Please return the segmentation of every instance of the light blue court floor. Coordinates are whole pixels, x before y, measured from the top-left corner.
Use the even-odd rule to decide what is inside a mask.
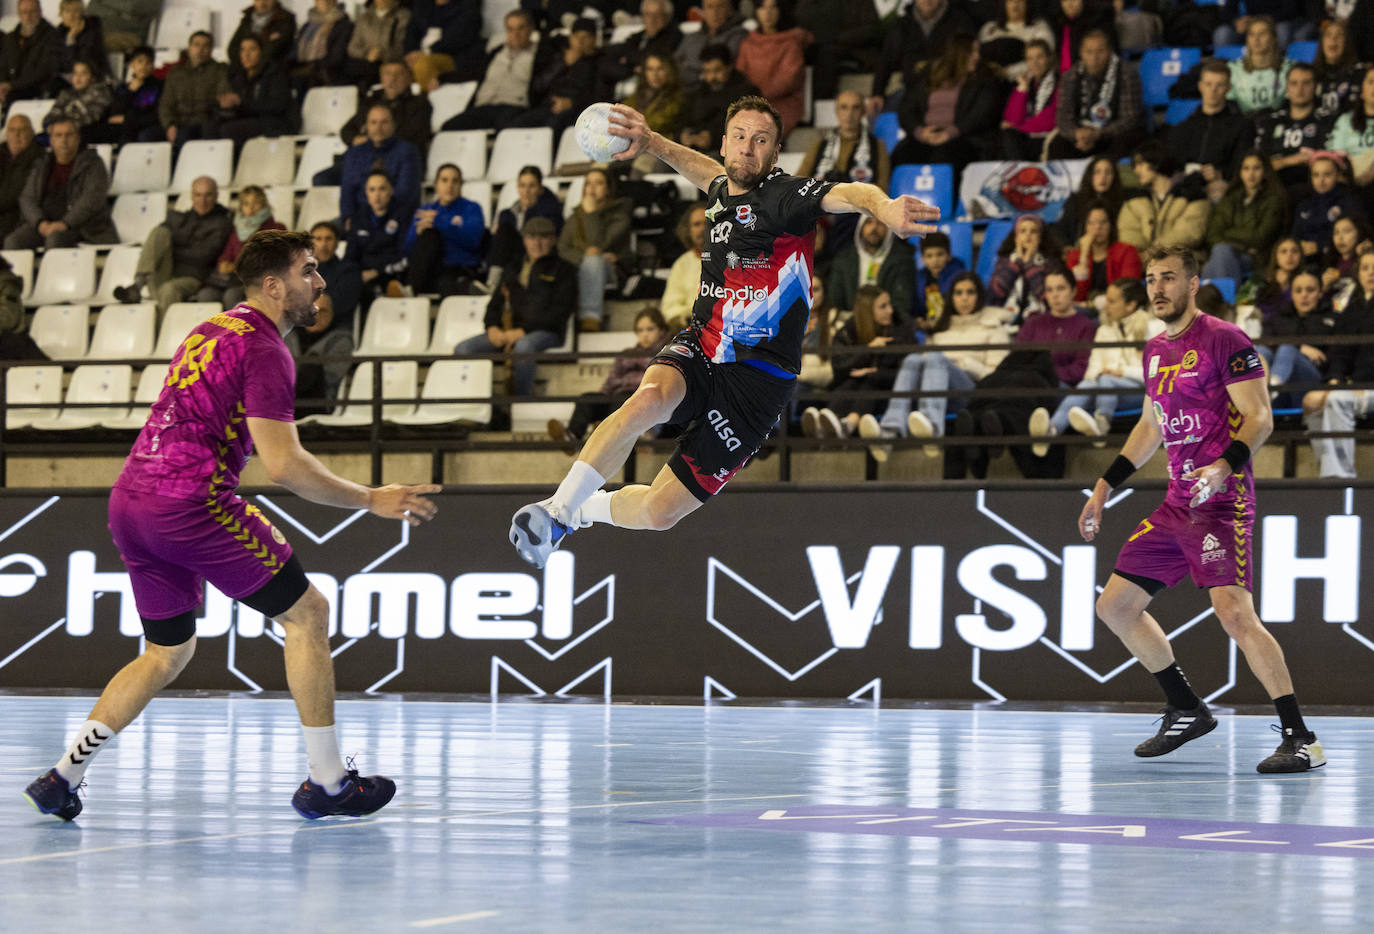
[[[448,932],[905,931],[1068,932],[1285,932],[1374,930],[1374,718],[1316,719],[1331,765],[1303,776],[1260,777],[1253,766],[1276,745],[1269,718],[1225,716],[1218,730],[1163,760],[1136,760],[1130,749],[1154,730],[1150,714],[886,708],[608,706],[585,704],[348,701],[338,707],[344,748],[401,786],[394,803],[370,819],[306,822],[288,804],[304,772],[303,746],[289,700],[244,697],[163,697],[98,757],[89,774],[85,811],[74,825],[35,815],[19,791],[54,761],[89,708],[90,698],[0,696],[0,893],[0,932]]]

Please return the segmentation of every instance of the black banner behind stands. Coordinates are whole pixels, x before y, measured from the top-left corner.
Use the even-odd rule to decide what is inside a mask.
[[[1015,700],[1154,700],[1158,689],[1093,613],[1093,602],[1123,541],[1162,498],[1159,487],[1128,492],[1110,508],[1098,543],[1085,546],[1073,528],[1084,496],[1073,489],[892,488],[788,490],[737,485],[667,534],[597,528],[577,532],[542,573],[520,564],[506,540],[510,514],[533,495],[506,491],[443,494],[439,519],[421,529],[309,504],[282,492],[250,497],[287,537],[334,609],[331,625],[341,691],[776,697],[1005,698]],[[109,537],[101,496],[0,495],[0,687],[98,687],[139,650],[139,626],[122,565]],[[1374,625],[1360,617],[1373,601],[1360,520],[1374,496],[1370,487],[1261,486],[1256,533],[1256,606],[1286,651],[1300,697],[1309,704],[1369,704],[1374,663]],[[177,688],[285,689],[280,640],[269,621],[212,591],[198,623],[199,649]],[[1186,583],[1160,596],[1150,610],[1172,635],[1179,659],[1200,693],[1234,703],[1263,702],[1265,695],[1209,610],[1207,594]]]

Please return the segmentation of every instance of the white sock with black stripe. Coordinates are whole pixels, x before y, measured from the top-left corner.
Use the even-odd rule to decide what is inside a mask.
[[[72,744],[54,768],[68,783],[69,787],[74,789],[81,783],[91,760],[103,745],[114,737],[116,731],[99,721],[87,720],[80,727]]]

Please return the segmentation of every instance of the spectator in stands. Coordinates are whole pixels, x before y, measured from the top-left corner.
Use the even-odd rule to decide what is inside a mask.
[[[959,191],[959,179],[964,166],[980,157],[997,128],[1004,104],[1000,83],[982,63],[976,42],[970,35],[957,35],[950,40],[939,57],[909,85],[898,111],[900,124],[908,135],[892,152],[892,163],[949,163],[955,167],[954,191]]]
[[[129,51],[126,67],[127,76],[124,82],[114,86],[109,112],[104,121],[88,127],[84,134],[88,142],[121,144],[136,141],[161,141],[164,137],[157,110],[164,83],[153,74],[154,51],[148,46],[138,46]]]
[[[668,0],[642,0],[639,10],[644,29],[633,33],[624,41],[608,48],[601,61],[601,76],[604,83],[610,87],[639,73],[649,55],[672,58],[682,38],[682,32],[672,20],[673,10]]]
[[[705,80],[700,71],[705,62],[703,55],[708,48],[722,46],[728,50],[727,65],[734,66],[740,46],[747,34],[740,17],[734,11],[732,0],[701,0],[701,28],[697,32],[685,34],[679,43],[675,52],[683,85],[688,87]]]
[[[1049,44],[1039,39],[1031,39],[1025,46],[1024,58],[1003,111],[1001,123],[1001,153],[1010,158],[1039,162],[1043,158],[1046,142],[1056,126],[1058,107],[1058,73],[1053,69],[1052,51]]]
[[[898,321],[890,296],[875,284],[861,286],[853,302],[853,313],[838,330],[831,345],[833,377],[829,392],[879,391],[892,389],[903,357],[895,353],[870,353],[893,344],[915,344],[913,325]],[[809,437],[847,437],[857,433],[862,415],[871,416],[883,406],[882,398],[842,398],[823,408],[808,408],[802,415],[802,433]]]
[[[308,12],[306,21],[297,34],[289,64],[291,81],[298,97],[302,99],[309,88],[344,83],[347,77],[345,63],[353,29],[352,22],[337,0],[314,0],[313,8]]]
[[[1080,61],[1062,75],[1056,123],[1058,134],[1049,144],[1048,155],[1055,159],[1081,158],[1101,153],[1117,158],[1124,156],[1144,135],[1141,85],[1136,66],[1113,52],[1109,35],[1102,30],[1094,29],[1084,34],[1080,47]]]
[[[87,16],[83,0],[61,0],[59,7],[60,24],[57,28],[59,41],[57,46],[58,58],[57,74],[69,81],[76,63],[84,61],[90,66],[95,79],[103,84],[108,75],[107,53],[102,22],[99,16]]]
[[[849,0],[798,0],[794,11],[799,25],[817,38],[812,48],[814,96],[818,99],[833,99],[837,94],[840,75],[873,73],[884,44],[883,25],[874,3]]]
[[[260,230],[284,230],[284,225],[273,218],[272,211],[265,191],[258,185],[248,185],[239,191],[237,210],[232,215],[233,225],[228,239],[217,260],[215,272],[207,279],[202,295],[212,289],[221,291],[223,305],[226,309],[234,307],[244,300],[245,292],[235,273],[237,260],[247,239]],[[242,50],[250,38],[239,46]]]
[[[733,53],[724,45],[713,45],[700,52],[700,83],[687,89],[683,128],[679,138],[680,143],[717,158],[723,140],[725,125],[725,113],[730,103],[741,97],[758,94],[758,90],[733,67]]]
[[[109,175],[101,156],[82,145],[79,128],[71,118],[61,118],[48,126],[50,153],[33,164],[18,200],[23,222],[4,239],[5,249],[24,249],[73,247],[80,243],[117,243],[118,235],[112,222],[108,199]]]
[[[1084,38],[1090,31],[1100,31],[1108,40],[1110,47],[1115,48],[1115,27],[1113,10],[1098,0],[1050,0],[1050,24],[1054,32],[1055,46],[1058,51],[1058,70],[1061,75],[1075,66],[1074,50],[1079,49]]]
[[[1026,213],[1017,218],[1011,231],[998,248],[996,261],[988,285],[988,301],[1006,308],[1009,320],[1018,323],[1042,310],[1045,303],[1044,280],[1048,271],[1061,265],[1063,261],[1061,245],[1039,215]]]
[[[311,231],[318,271],[325,283],[326,291],[317,301],[318,314],[314,325],[294,328],[284,338],[297,363],[297,400],[324,398],[325,405],[312,407],[297,405],[297,418],[315,411],[329,411],[337,397],[339,387],[350,366],[349,358],[354,350],[353,325],[361,291],[360,272],[356,265],[337,256],[338,230],[331,222],[322,221],[314,225]]]
[[[490,253],[487,285],[492,289],[499,285],[504,268],[520,263],[525,253],[522,235],[526,221],[532,217],[547,218],[554,227],[556,237],[563,226],[564,218],[562,203],[554,193],[543,185],[543,173],[537,166],[527,165],[521,169],[516,181],[517,201],[499,213]]]
[[[914,0],[909,12],[897,19],[896,24],[884,26],[882,47],[866,107],[868,116],[873,117],[884,107],[884,100],[892,74],[901,74],[904,88],[914,87],[918,65],[937,58],[956,35],[976,35],[979,25],[965,5],[954,0]]]
[[[1202,269],[1203,278],[1229,278],[1239,284],[1248,279],[1279,235],[1288,209],[1287,196],[1270,163],[1260,152],[1253,150],[1244,154],[1237,174],[1226,194],[1213,208],[1208,219],[1205,242],[1210,254]]]
[[[597,22],[588,18],[579,18],[573,24],[565,50],[548,58],[535,76],[530,90],[535,106],[508,121],[510,126],[547,126],[553,129],[556,137],[574,122],[584,108],[606,96],[600,77],[600,53],[597,48]]]
[[[755,6],[755,16],[759,28],[747,34],[738,49],[736,67],[741,74],[759,89],[761,94],[771,102],[782,118],[782,138],[786,137],[801,120],[803,113],[803,88],[805,81],[805,53],[814,40],[812,34],[792,24],[790,12],[782,10],[779,0],[760,0]]]
[[[1196,165],[1208,187],[1209,200],[1216,204],[1226,191],[1228,182],[1238,170],[1241,155],[1253,145],[1256,130],[1253,121],[1241,113],[1238,107],[1227,99],[1230,88],[1230,71],[1226,62],[1216,59],[1209,59],[1201,65],[1198,81],[1201,105],[1181,123],[1169,130],[1167,140],[1170,151],[1179,164]]]
[[[411,14],[409,9],[400,5],[399,0],[368,0],[367,5],[360,11],[348,45],[344,73],[365,89],[378,81],[378,70],[382,63],[399,61],[404,54],[406,37]]]
[[[1257,348],[1268,369],[1270,386],[1277,390],[1291,383],[1310,384],[1323,382],[1327,359],[1325,346],[1301,342],[1303,338],[1329,336],[1335,332],[1337,316],[1328,303],[1323,301],[1321,281],[1315,272],[1302,270],[1292,278],[1290,301],[1270,320],[1264,324],[1263,334],[1264,338],[1286,338],[1293,342],[1278,344],[1260,343]],[[1281,392],[1276,402],[1277,407],[1291,407],[1301,403],[1302,390]]]
[[[17,7],[19,24],[0,39],[0,103],[43,96],[58,71],[60,37],[55,28],[43,18],[38,0],[19,0]]]
[[[922,237],[920,242],[921,264],[916,273],[916,289],[913,300],[912,313],[922,329],[930,330],[944,311],[944,296],[948,294],[954,277],[966,269],[964,261],[952,255],[950,239],[944,232],[936,231]]]
[[[1374,390],[1345,389],[1349,383],[1374,383],[1374,343],[1367,339],[1374,333],[1374,251],[1360,256],[1355,287],[1344,309],[1336,318],[1333,333],[1340,336],[1365,338],[1357,343],[1335,344],[1326,347],[1327,360],[1325,373],[1330,388],[1309,391],[1304,395],[1303,404],[1309,430],[1325,432],[1346,432],[1354,429],[1356,418],[1368,415],[1374,408]],[[1357,477],[1354,438],[1313,438],[1312,444],[1318,459],[1320,476],[1348,478]]]
[[[889,296],[897,323],[902,326],[912,319],[912,307],[915,290],[914,250],[905,240],[895,237],[889,228],[875,217],[864,217],[858,225],[851,244],[839,252],[831,266],[826,284],[832,305],[843,310],[852,310],[860,290],[869,285],[878,287]]]
[[[699,293],[701,266],[701,253],[705,248],[706,233],[708,225],[705,214],[705,204],[699,202],[690,206],[683,214],[677,226],[676,234],[685,249],[672,264],[660,304],[664,318],[673,325],[674,332],[681,329],[676,323],[680,322],[685,327]]]
[[[402,252],[409,257],[408,278],[413,294],[465,295],[472,282],[481,280],[485,235],[484,209],[477,203],[461,197],[463,180],[461,170],[453,163],[446,163],[438,168],[435,184],[435,199],[420,206],[407,232]]]
[[[242,17],[227,46],[226,52],[229,62],[240,62],[239,43],[246,37],[255,37],[259,42],[264,60],[280,64],[287,61],[291,53],[296,33],[296,23],[293,15],[277,0],[252,0],[251,5],[243,10]]]
[[[1370,250],[1369,233],[1364,218],[1356,216],[1344,216],[1337,219],[1332,227],[1331,245],[1322,255],[1320,276],[1324,293],[1329,296],[1354,278],[1359,257]]]
[[[671,54],[650,53],[643,59],[642,74],[634,91],[624,102],[644,115],[650,129],[670,139],[678,138],[683,117],[684,95],[677,70],[676,61]],[[648,154],[642,154],[635,161],[636,168],[647,175],[656,169],[659,161]]]
[[[233,229],[233,220],[229,211],[218,202],[218,189],[215,181],[206,175],[193,180],[191,188],[192,209],[188,211],[169,211],[166,220],[152,230],[144,241],[132,285],[114,289],[114,295],[120,302],[128,304],[142,301],[146,289],[156,303],[159,320],[171,304],[187,300],[198,294],[214,271],[216,262]],[[217,296],[207,292],[208,300],[216,300]]]
[[[615,357],[610,372],[596,393],[586,393],[577,403],[566,426],[559,419],[551,419],[547,426],[550,437],[563,444],[565,453],[575,455],[589,427],[594,423],[604,420],[620,407],[639,386],[644,374],[654,357],[668,341],[670,332],[660,311],[652,306],[638,312],[634,322],[636,343]]]
[[[1062,242],[1074,241],[1079,236],[1089,207],[1098,204],[1105,204],[1115,217],[1119,217],[1120,206],[1131,193],[1122,184],[1115,160],[1104,156],[1092,158],[1082,176],[1077,190],[1065,201],[1059,218],[1052,227],[1058,239]]]
[[[1093,340],[1096,345],[1131,342],[1135,347],[1110,347],[1096,346],[1091,350],[1086,371],[1073,394],[1064,396],[1052,414],[1048,414],[1049,434],[1056,436],[1064,434],[1071,425],[1081,435],[1100,437],[1109,433],[1111,421],[1123,400],[1131,408],[1138,408],[1143,398],[1143,352],[1140,345],[1163,330],[1163,325],[1149,312],[1147,293],[1139,278],[1127,277],[1114,280],[1106,291],[1102,314]],[[1045,416],[1033,415],[1032,422],[1038,425]],[[1126,395],[1104,390],[1134,390]]]
[[[1000,0],[998,16],[984,23],[978,33],[978,41],[982,59],[1004,78],[1013,81],[1018,80],[1028,69],[1027,56],[1029,44],[1038,40],[1046,50],[1048,67],[1054,46],[1054,35],[1047,22],[1039,16],[1032,17],[1029,0]]]
[[[347,258],[359,267],[363,289],[360,301],[364,312],[379,295],[402,296],[408,261],[404,248],[409,225],[415,209],[401,204],[390,178],[385,171],[377,169],[367,173],[364,186],[365,205],[354,212],[347,230]]]
[[[1284,236],[1276,242],[1262,275],[1258,270],[1255,276],[1238,293],[1238,303],[1250,298],[1259,310],[1263,321],[1271,320],[1289,300],[1292,278],[1304,268],[1304,256],[1299,240],[1290,236]]]
[[[165,139],[172,142],[178,149],[186,140],[200,138],[206,123],[213,117],[219,93],[227,86],[228,66],[211,58],[213,38],[207,31],[197,31],[190,36],[184,59],[168,72],[159,103],[159,117]]]
[[[580,330],[599,331],[603,317],[605,289],[616,283],[621,260],[627,256],[630,246],[631,217],[634,206],[630,198],[617,195],[613,178],[607,171],[596,167],[586,175],[581,201],[564,226],[558,242],[558,251],[562,259],[578,268],[578,315]]]
[[[128,53],[132,49],[142,46],[148,41],[150,27],[162,10],[162,0],[88,0],[86,11],[88,19],[100,18],[103,28],[105,49],[110,53]]]
[[[487,64],[485,73],[468,108],[463,112],[448,119],[441,128],[447,131],[491,128],[499,130],[530,107],[530,97],[538,50],[533,40],[533,20],[528,11],[517,9],[507,13],[504,20],[506,41],[492,56]]]
[[[20,197],[32,168],[43,156],[43,149],[36,144],[34,130],[28,117],[22,114],[13,114],[6,123],[4,147],[0,147],[0,242],[17,228],[23,219],[20,210]]]
[[[39,360],[48,359],[27,332],[28,324],[22,299],[23,281],[4,257],[0,255],[0,361],[11,361],[32,359]]]
[[[1142,252],[1156,246],[1184,246],[1199,250],[1204,241],[1211,206],[1200,174],[1176,177],[1178,167],[1172,154],[1158,140],[1148,140],[1137,148],[1132,158],[1132,165],[1143,190],[1123,203],[1118,220],[1119,237]]]
[[[1294,63],[1289,70],[1286,82],[1286,100],[1278,107],[1257,117],[1256,147],[1268,157],[1271,165],[1286,188],[1293,189],[1306,185],[1309,175],[1309,164],[1312,153],[1324,147],[1333,118],[1322,113],[1317,106],[1313,67],[1304,63]]]
[[[380,68],[380,87],[369,93],[358,109],[340,131],[340,135],[345,144],[352,146],[366,142],[368,138],[366,128],[368,114],[373,107],[380,105],[389,108],[392,112],[396,136],[412,144],[422,156],[427,151],[431,138],[431,105],[425,96],[412,93],[410,71],[403,61],[384,63]],[[333,170],[333,180],[315,184],[339,184],[338,167]]]
[[[809,149],[797,171],[798,176],[838,182],[871,182],[886,192],[890,181],[890,161],[886,145],[873,134],[865,119],[863,99],[855,91],[841,91],[834,101],[838,127],[830,129]],[[825,217],[830,224],[825,241],[817,241],[816,254],[818,261],[827,263],[852,240],[859,214],[842,214]]]
[[[1240,44],[1248,34],[1248,27],[1253,17],[1261,15],[1269,17],[1275,26],[1278,46],[1286,48],[1294,41],[1305,41],[1312,38],[1315,33],[1315,23],[1306,19],[1311,3],[1305,3],[1301,0],[1225,0],[1223,7],[1223,21],[1213,32],[1213,45],[1218,46]]]
[[[1353,44],[1350,40],[1346,22],[1330,19],[1322,24],[1318,48],[1311,67],[1316,84],[1316,101],[1318,110],[1331,117],[1351,109],[1359,99],[1362,70],[1358,64]]]
[[[272,137],[290,133],[294,128],[297,113],[287,76],[278,63],[266,59],[256,36],[246,35],[237,42],[238,63],[228,71],[227,85],[217,96],[217,110],[207,126],[207,135],[213,138],[227,138],[233,141],[236,154],[248,139],[255,137]]]
[[[107,82],[94,78],[92,65],[79,60],[73,67],[71,85],[60,92],[52,107],[45,116],[43,122],[45,130],[54,122],[65,119],[73,121],[84,133],[87,128],[98,124],[106,117],[112,102],[112,92]]]
[[[1084,313],[1085,309],[1073,302],[1074,282],[1071,274],[1060,268],[1049,270],[1045,277],[1045,313],[1030,316],[1017,333],[1017,343],[1087,344],[1093,341],[1097,328],[1096,323]],[[1085,346],[1051,350],[1050,356],[1060,388],[1072,388],[1084,380],[1092,349]],[[1035,407],[1030,414],[1028,427],[1030,435],[1043,436],[1053,434],[1048,407]],[[1031,453],[1036,457],[1045,457],[1051,446],[1046,442],[1036,442],[1031,445]]]
[[[1117,238],[1116,218],[1105,204],[1089,206],[1082,231],[1074,248],[1070,249],[1065,257],[1065,265],[1075,279],[1075,301],[1087,302],[1091,296],[1104,294],[1110,283],[1123,279],[1139,279],[1143,277],[1143,269],[1138,250]]]
[[[1344,153],[1351,164],[1354,183],[1362,187],[1374,180],[1374,161],[1365,156],[1374,148],[1374,66],[1364,72],[1360,84],[1360,99],[1351,108],[1337,117],[1326,140],[1326,149]]]
[[[534,354],[558,346],[564,341],[568,322],[577,305],[577,269],[557,255],[554,224],[545,217],[531,216],[525,220],[522,231],[525,252],[521,261],[505,267],[500,285],[493,293],[484,319],[485,333],[460,342],[455,348],[455,355],[506,352],[517,355],[512,359],[512,392],[519,397],[533,395],[536,369]]]
[[[1237,103],[1242,113],[1249,114],[1278,107],[1281,90],[1285,88],[1287,71],[1291,64],[1284,56],[1278,42],[1274,21],[1265,15],[1248,18],[1244,56],[1229,63],[1232,87],[1228,97]]]
[[[1345,183],[1346,160],[1340,153],[1321,151],[1313,154],[1310,163],[1311,192],[1295,204],[1292,233],[1299,241],[1305,257],[1314,258],[1329,246],[1333,223],[1342,216],[1366,216],[1359,197]]]
[[[340,171],[340,216],[347,219],[365,210],[367,203],[364,187],[367,177],[374,171],[382,170],[393,187],[398,214],[407,226],[420,200],[420,190],[423,177],[420,153],[414,145],[396,135],[396,125],[391,107],[375,103],[368,112],[365,126],[366,140],[350,147],[345,153]],[[325,170],[313,179],[316,185],[330,184],[320,179],[330,172]]]
[[[484,44],[481,33],[482,0],[414,0],[404,42],[405,58],[422,90],[427,92],[436,89],[442,76],[453,82],[481,79],[485,61]]]

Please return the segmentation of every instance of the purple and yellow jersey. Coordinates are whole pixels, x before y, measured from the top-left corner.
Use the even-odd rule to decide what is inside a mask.
[[[193,329],[175,353],[164,386],[116,482],[118,488],[205,503],[233,493],[253,446],[243,419],[251,417],[294,422],[295,365],[275,324],[259,310],[243,303],[229,311],[217,314]]]
[[[1206,314],[1199,314],[1184,332],[1174,338],[1162,333],[1146,343],[1143,360],[1146,395],[1158,422],[1169,463],[1170,482],[1165,503],[1187,507],[1192,483],[1181,478],[1190,471],[1215,462],[1237,435],[1243,419],[1230,400],[1227,385],[1264,376],[1263,365],[1249,338],[1238,327]],[[1252,502],[1252,470],[1248,463],[1242,471],[1229,479],[1225,488],[1212,497],[1212,503]]]

